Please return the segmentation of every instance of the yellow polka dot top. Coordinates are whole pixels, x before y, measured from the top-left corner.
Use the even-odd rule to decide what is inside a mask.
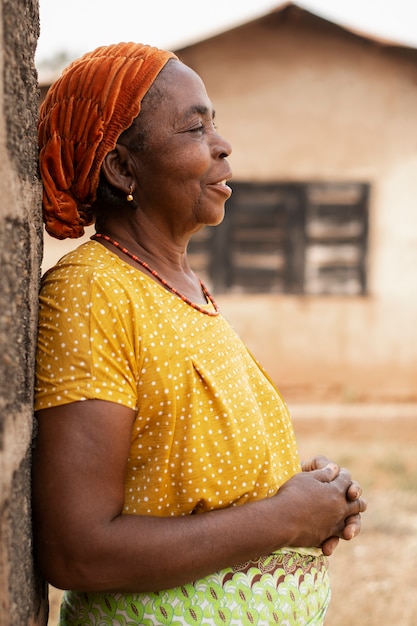
[[[193,308],[140,270],[131,266],[97,242],[91,241],[67,255],[44,276],[41,289],[37,357],[36,410],[89,399],[102,399],[130,407],[137,412],[132,431],[131,446],[125,485],[125,513],[164,516],[182,515],[236,505],[270,496],[301,467],[292,426],[287,408],[276,388],[222,315],[210,316]]]

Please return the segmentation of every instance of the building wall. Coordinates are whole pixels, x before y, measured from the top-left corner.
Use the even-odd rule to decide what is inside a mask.
[[[368,271],[369,296],[362,298],[309,297],[296,298],[289,296],[253,297],[230,296],[221,298],[223,308],[274,378],[293,397],[308,399],[323,396],[341,399],[417,400],[417,394],[417,219],[417,144],[415,138],[417,102],[417,51],[386,46],[358,37],[307,13],[294,8],[261,19],[180,51],[180,58],[195,69],[203,78],[215,107],[219,130],[231,141],[234,150],[230,158],[236,180],[261,181],[355,181],[371,183]]]
[[[37,175],[36,127],[38,96],[33,59],[39,30],[37,0],[22,0],[15,4],[4,0],[0,4],[0,164],[1,169],[0,184],[0,477],[0,626],[27,626],[46,624],[46,599],[44,583],[34,569],[32,558],[30,488],[30,469],[33,426],[33,383],[38,281],[41,254],[40,187]]]
[[[272,14],[208,40],[178,51],[179,56],[202,76],[214,105],[219,129],[232,142],[233,152],[230,158],[235,180],[259,182],[353,181],[371,183],[368,270],[369,294],[365,297],[304,296],[257,296],[223,295],[218,297],[223,310],[289,399],[312,401],[319,399],[343,401],[417,401],[417,234],[417,144],[415,140],[417,101],[417,50],[382,45],[349,33],[339,27],[293,7],[280,13]],[[57,242],[46,236],[43,270],[79,242]]]

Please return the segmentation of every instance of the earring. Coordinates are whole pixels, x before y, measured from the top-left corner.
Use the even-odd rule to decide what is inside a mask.
[[[129,192],[126,197],[127,202],[132,202],[134,198],[132,194],[133,188],[131,184],[129,187]]]

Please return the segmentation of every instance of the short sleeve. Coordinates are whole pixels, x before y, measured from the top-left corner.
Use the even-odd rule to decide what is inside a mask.
[[[137,368],[139,347],[129,298],[123,287],[110,271],[96,272],[90,269],[64,265],[55,269],[46,276],[42,286],[40,298],[38,341],[37,348],[35,410],[88,399],[101,399],[118,403],[137,410]]]

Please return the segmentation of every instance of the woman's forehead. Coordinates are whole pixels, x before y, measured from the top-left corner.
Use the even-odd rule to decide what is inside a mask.
[[[171,59],[166,65],[160,73],[155,81],[153,87],[170,91],[174,89],[178,89],[179,84],[183,85],[192,86],[196,89],[200,89],[206,91],[205,86],[201,78],[192,68],[177,60]],[[184,97],[187,95],[184,92]]]
[[[189,116],[195,114],[208,115],[213,116],[213,108],[204,84],[199,75],[192,69],[179,61],[174,60],[168,63],[155,82],[153,88],[160,93],[160,100],[159,105],[165,108],[177,111],[181,116],[185,115]]]

